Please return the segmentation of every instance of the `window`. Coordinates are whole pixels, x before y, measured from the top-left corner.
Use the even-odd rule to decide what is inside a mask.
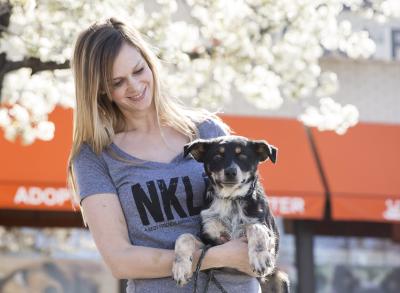
[[[395,60],[400,60],[400,29],[393,29],[392,32],[392,58]]]
[[[315,266],[317,293],[345,293],[400,292],[400,245],[395,243],[388,239],[349,237],[316,236],[315,239]]]

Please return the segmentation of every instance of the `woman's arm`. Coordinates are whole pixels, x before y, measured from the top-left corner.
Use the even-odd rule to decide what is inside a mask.
[[[172,265],[174,258],[174,250],[152,248],[132,245],[129,240],[125,219],[118,198],[113,194],[97,194],[86,198],[82,202],[85,218],[97,247],[105,262],[115,278],[124,279],[157,278],[171,276],[172,272]],[[222,247],[214,247],[209,249],[203,261],[201,269],[226,266],[226,260],[224,256]],[[194,254],[193,271],[200,254],[200,250]]]

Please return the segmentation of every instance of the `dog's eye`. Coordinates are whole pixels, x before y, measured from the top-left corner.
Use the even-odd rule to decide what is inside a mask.
[[[241,154],[237,157],[242,160],[246,160],[247,159],[247,155]]]
[[[215,160],[219,160],[223,158],[223,156],[219,154],[216,155],[212,158]]]

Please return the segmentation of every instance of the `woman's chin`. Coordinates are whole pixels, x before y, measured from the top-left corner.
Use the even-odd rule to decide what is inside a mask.
[[[147,98],[144,99],[138,102],[136,102],[130,105],[130,107],[129,107],[132,112],[145,111],[146,111],[150,110],[154,108],[154,106],[151,100]]]

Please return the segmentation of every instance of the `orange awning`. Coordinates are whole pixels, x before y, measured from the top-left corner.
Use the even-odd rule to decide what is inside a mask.
[[[291,119],[287,119],[256,117],[236,116],[222,115],[223,120],[239,135],[245,136],[254,139],[263,139],[278,147],[278,158],[276,164],[268,163],[262,163],[259,168],[264,188],[269,198],[270,204],[276,216],[283,216],[286,218],[319,219],[323,217],[325,202],[325,193],[313,154],[308,139],[304,126],[298,121]]]
[[[330,132],[324,132],[312,131],[321,160],[331,197],[332,215],[333,219],[344,220],[377,221],[382,222],[392,221],[400,222],[400,125],[372,124],[362,123],[351,129],[345,135],[340,136]]]
[[[275,214],[286,218],[319,219],[323,217],[325,205],[325,194],[329,191],[333,218],[339,220],[394,222],[400,221],[400,126],[377,124],[361,124],[349,130],[347,134],[340,136],[331,132],[320,132],[312,130],[312,134],[329,190],[325,192],[312,149],[305,129],[300,122],[291,119],[222,115],[223,120],[228,123],[237,134],[256,139],[264,139],[279,148],[277,164],[266,163],[260,164],[260,172],[263,184]],[[49,117],[56,125],[55,138],[49,142],[36,141],[32,146],[22,146],[18,143],[10,143],[0,137],[0,209],[17,210],[73,211],[66,185],[66,164],[71,145],[72,129],[72,111],[58,108]]]
[[[56,126],[55,136],[53,140],[49,142],[37,141],[32,145],[28,146],[22,146],[19,142],[13,143],[7,141],[2,137],[0,141],[0,209],[35,210],[60,211],[73,211],[68,191],[66,187],[66,180],[67,160],[71,146],[72,132],[72,111],[58,108],[50,115],[49,120],[54,122]]]
[[[279,148],[277,165],[267,164],[261,164],[260,169],[265,188],[269,195],[271,205],[276,215],[292,218],[302,218],[317,219],[322,217],[325,201],[324,192],[304,128],[299,122],[287,119],[278,119],[230,116],[224,115],[223,119],[239,134],[256,139],[265,139]],[[0,160],[1,164],[0,173],[0,209],[21,210],[73,211],[66,185],[66,164],[71,145],[72,129],[72,111],[58,108],[49,118],[56,124],[56,131],[54,139],[49,142],[36,141],[32,146],[22,146],[18,143],[11,143],[0,138]]]

